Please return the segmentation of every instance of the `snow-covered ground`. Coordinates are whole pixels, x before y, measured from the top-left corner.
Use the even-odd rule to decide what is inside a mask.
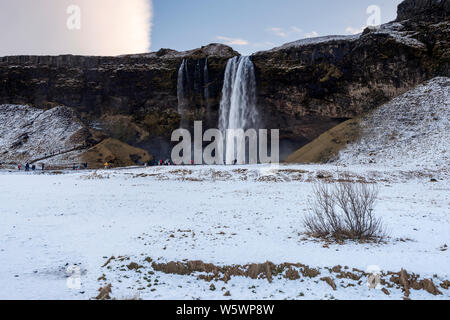
[[[53,163],[62,164],[71,164],[80,156],[82,152],[74,149],[81,149],[89,132],[76,117],[73,111],[66,107],[59,106],[45,111],[37,108],[26,105],[6,105],[0,105],[0,162],[5,163],[10,163],[16,165],[20,163],[23,167],[26,162],[32,162],[43,158],[47,158],[45,162],[48,165]]]
[[[439,285],[450,278],[450,233],[450,173],[442,168],[428,170],[406,165],[397,168],[376,164],[339,167],[333,165],[281,166],[278,171],[271,171],[263,166],[215,166],[129,168],[95,172],[91,171],[37,174],[0,171],[0,299],[88,299],[97,297],[99,288],[112,284],[111,298],[178,299],[265,299],[401,299],[404,294],[399,287],[380,286],[389,291],[389,297],[380,289],[369,289],[367,285],[368,276],[361,272],[374,265],[380,268],[386,281],[391,277],[387,272],[399,272],[402,268],[432,281],[443,294],[435,296],[423,290],[411,290],[411,299],[450,299],[450,292]],[[353,180],[376,183],[381,191],[375,214],[383,219],[389,235],[385,243],[325,243],[305,236],[301,220],[306,213],[314,182],[323,179],[333,181],[337,176],[337,170],[345,170]],[[228,282],[199,280],[199,273],[187,275],[167,274],[156,270],[151,264],[198,260],[218,266],[243,265],[254,263],[301,263],[320,272],[312,278],[303,275],[304,268],[299,265],[290,267],[301,275],[299,279],[289,280],[281,273],[270,281],[234,275]],[[354,281],[330,269],[338,266],[359,276]],[[336,291],[325,281],[329,276],[336,284]],[[77,287],[77,270],[80,270],[81,287]],[[68,279],[67,268],[75,272]],[[103,267],[112,255],[116,257]],[[135,270],[132,261],[141,267]],[[228,290],[231,296],[223,297]]]
[[[377,163],[389,166],[402,167],[406,165],[424,168],[432,168],[444,170],[448,170],[450,162],[450,78],[444,77],[438,77],[424,83],[378,108],[362,120],[360,139],[340,152],[338,162],[342,164],[362,164]]]

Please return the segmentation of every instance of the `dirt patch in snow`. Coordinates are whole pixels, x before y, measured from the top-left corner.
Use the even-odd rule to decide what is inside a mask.
[[[422,290],[434,296],[444,294],[435,283],[438,279],[425,278],[413,273],[409,273],[403,269],[399,272],[380,272],[375,275],[356,268],[351,269],[347,266],[339,266],[320,268],[315,268],[299,263],[285,263],[277,265],[269,261],[262,263],[255,263],[243,265],[235,265],[221,266],[199,260],[195,261],[184,260],[182,261],[158,262],[148,257],[139,262],[135,262],[119,265],[125,261],[131,261],[130,256],[122,259],[109,258],[103,266],[116,276],[129,278],[128,273],[132,272],[150,282],[150,275],[163,274],[184,276],[201,281],[227,284],[232,278],[265,279],[271,284],[282,279],[293,281],[316,283],[320,281],[325,283],[334,291],[365,286],[381,290],[385,295],[390,296],[393,291],[402,292],[405,299],[409,299],[412,290],[420,291]],[[440,283],[441,289],[449,290],[450,281],[443,279]],[[107,293],[110,287],[106,286],[106,278],[104,274],[101,278],[105,284],[102,290]],[[115,266],[110,265],[117,262]]]

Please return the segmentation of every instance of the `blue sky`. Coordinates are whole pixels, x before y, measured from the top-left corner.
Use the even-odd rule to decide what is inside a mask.
[[[395,19],[397,6],[402,0],[272,0],[153,0],[153,22],[151,51],[156,51],[162,48],[169,48],[177,50],[187,50],[195,48],[214,42],[230,44],[236,50],[243,54],[250,54],[254,52],[267,49],[292,41],[311,36],[321,36],[333,34],[353,34],[366,25],[368,17],[366,11],[369,5],[378,5],[381,10],[381,22],[384,23]]]

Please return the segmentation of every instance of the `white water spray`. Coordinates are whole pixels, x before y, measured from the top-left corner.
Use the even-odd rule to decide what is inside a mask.
[[[226,69],[220,107],[219,128],[225,138],[227,135],[227,129],[257,129],[259,115],[256,106],[256,82],[254,66],[250,57],[234,57],[228,61]],[[232,162],[236,157],[237,152],[234,147],[234,143],[229,143],[228,138],[225,142],[226,148],[226,158],[227,163]],[[245,147],[245,142],[238,141],[237,145],[238,151]]]
[[[178,112],[181,117],[181,127],[186,126],[186,110],[189,104],[189,100],[188,79],[189,79],[188,74],[188,64],[185,58],[183,60],[178,72],[177,90],[178,104]]]
[[[206,105],[206,115],[207,123],[209,124],[211,117],[211,107],[209,99],[210,98],[209,83],[209,77],[208,62],[208,58],[206,58],[204,69],[204,73],[203,77],[204,81],[204,98]]]

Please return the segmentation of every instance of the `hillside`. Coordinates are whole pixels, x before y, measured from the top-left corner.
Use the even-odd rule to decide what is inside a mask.
[[[361,122],[361,135],[359,140],[340,152],[337,162],[345,164],[359,164],[376,163],[385,165],[400,166],[434,167],[448,166],[450,162],[450,78],[439,77],[425,83],[393,100],[379,108]]]
[[[70,154],[67,160],[72,162],[86,147],[91,135],[88,129],[80,122],[76,118],[73,112],[69,109],[65,107],[58,107],[45,111],[32,107],[24,105],[0,105],[0,161],[4,163],[10,162],[19,163],[27,162],[31,163],[40,159],[65,154]]]
[[[287,162],[294,163],[325,162],[331,161],[341,165],[375,163],[392,166],[414,166],[434,168],[440,166],[447,166],[450,158],[450,78],[444,77],[437,77],[396,98],[370,113],[358,119],[348,121],[332,129],[290,156]]]
[[[60,106],[45,111],[28,105],[0,105],[0,163],[8,166],[25,165],[25,163],[36,164],[44,163],[48,167],[71,167],[73,163],[88,162],[90,168],[101,167],[106,160],[116,166],[131,165],[141,162],[149,161],[151,157],[146,151],[132,147],[122,142],[111,139],[90,129],[79,120],[75,112],[68,107]]]

